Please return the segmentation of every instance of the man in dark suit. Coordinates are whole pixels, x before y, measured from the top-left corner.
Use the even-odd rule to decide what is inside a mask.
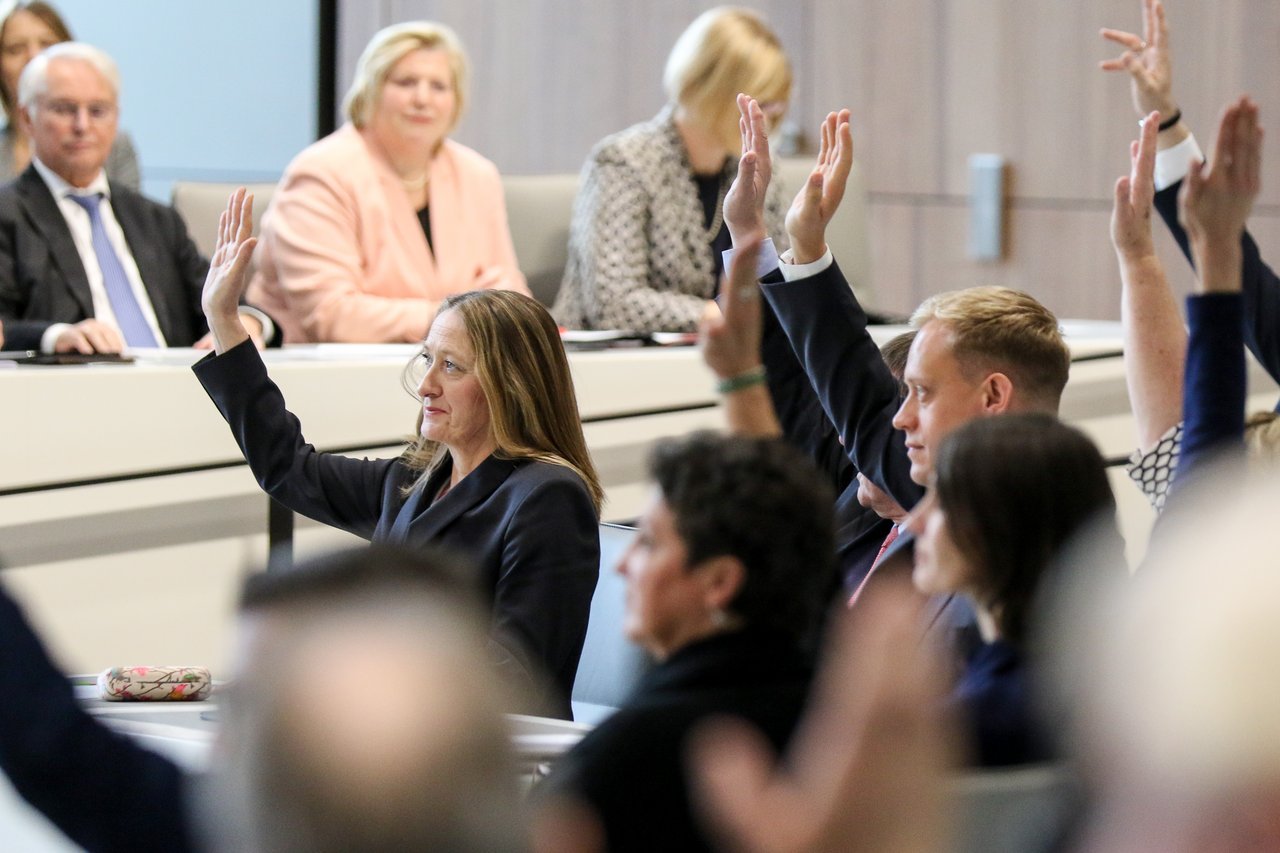
[[[0,317],[11,320],[7,348],[65,352],[117,352],[124,347],[208,346],[208,332],[200,306],[200,294],[209,263],[201,257],[176,211],[107,181],[103,168],[117,133],[119,75],[112,59],[89,45],[69,42],[51,47],[27,64],[18,85],[19,117],[33,143],[32,164],[12,183],[0,189]],[[259,339],[274,330],[264,314],[246,307],[249,329]]]
[[[1054,316],[1030,296],[1004,288],[974,288],[931,297],[916,312],[911,321],[916,330],[903,375],[905,398],[867,331],[868,320],[827,248],[825,230],[841,200],[853,159],[847,111],[827,117],[815,174],[801,191],[786,219],[791,248],[779,258],[767,241],[758,270],[766,271],[761,290],[815,392],[843,450],[856,471],[903,508],[914,508],[928,483],[938,446],[951,431],[974,418],[1014,412],[1043,412],[1056,416],[1071,360]],[[740,171],[725,201],[725,220],[736,247],[764,239],[762,199],[770,177],[768,143],[759,106],[743,96],[739,99],[747,129]],[[901,556],[909,567],[912,536],[904,533],[880,558],[887,567]],[[945,623],[964,624],[966,614],[950,607]],[[865,558],[865,551],[855,552],[838,541],[843,557]],[[867,573],[867,566],[845,566],[847,578]]]

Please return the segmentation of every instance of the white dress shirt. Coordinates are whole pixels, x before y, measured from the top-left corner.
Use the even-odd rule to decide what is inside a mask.
[[[1186,177],[1189,172],[1191,162],[1205,159],[1194,137],[1189,134],[1183,141],[1167,149],[1157,151],[1155,161],[1154,187],[1158,191],[1163,190]]]
[[[73,187],[34,156],[31,161],[55,199],[74,241],[87,277],[95,318],[114,327],[118,327],[104,284],[103,275],[92,242],[92,228],[89,212],[69,197],[76,195],[85,196],[102,195],[99,209],[106,235],[123,268],[141,312],[159,346],[167,345],[159,326],[152,306],[131,251],[111,206],[109,184],[103,171],[85,188]],[[71,324],[54,323],[46,330],[41,339],[41,351],[53,353],[56,340]]]
[[[775,269],[779,270],[784,280],[788,282],[804,279],[820,273],[832,265],[834,258],[829,246],[825,250],[823,255],[815,261],[805,264],[794,264],[792,250],[788,249],[779,255],[771,238],[765,238],[761,244],[757,261],[757,278],[761,278]],[[729,270],[736,250],[731,248],[721,252],[725,271]]]

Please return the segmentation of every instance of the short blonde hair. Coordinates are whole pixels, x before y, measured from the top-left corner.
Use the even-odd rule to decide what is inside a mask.
[[[1055,315],[1027,293],[1003,287],[985,286],[938,294],[924,301],[909,320],[916,330],[933,321],[944,323],[951,333],[953,353],[965,372],[992,371],[1003,373],[1011,379],[1018,394],[1026,399],[1030,409],[1056,414],[1069,374],[1070,356]]]
[[[437,316],[453,310],[459,313],[475,355],[475,373],[489,406],[491,426],[499,457],[511,459],[532,459],[568,467],[582,479],[599,514],[605,496],[586,445],[570,369],[557,326],[546,308],[533,298],[512,291],[482,290],[453,295],[443,300]],[[416,485],[421,484],[445,456],[439,443],[420,437],[421,416],[419,412],[417,438],[403,455],[408,466],[425,472]],[[407,370],[405,384],[418,396]]]
[[[714,132],[730,151],[739,152],[741,145],[736,96],[740,91],[763,103],[789,101],[792,87],[792,69],[779,39],[760,15],[750,10],[735,7],[721,6],[708,10],[695,19],[678,38],[668,58],[664,73],[664,86],[669,99],[685,108]]]
[[[453,77],[456,107],[449,129],[456,125],[465,105],[468,76],[468,65],[465,52],[456,33],[445,25],[428,21],[412,21],[386,27],[373,36],[358,60],[353,81],[344,98],[343,107],[348,119],[359,129],[367,125],[378,97],[393,66],[403,58],[417,49],[439,49],[446,54]]]

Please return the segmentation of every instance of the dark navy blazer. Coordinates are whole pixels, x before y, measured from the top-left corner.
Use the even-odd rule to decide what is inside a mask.
[[[964,671],[949,697],[948,704],[959,710],[971,734],[972,760],[978,766],[990,767],[1045,762],[1057,757],[1045,727],[1036,714],[1030,675],[1024,656],[1010,644],[1001,639],[974,648],[965,663]]]
[[[1280,382],[1280,278],[1261,258],[1257,244],[1247,231],[1242,235],[1242,328],[1245,344],[1275,381]],[[1155,205],[1187,259],[1192,260],[1188,238],[1178,219],[1178,193],[1183,183],[1179,182],[1155,194]]]
[[[1188,497],[1198,491],[1199,483],[1216,467],[1207,463],[1218,461],[1228,464],[1244,464],[1244,412],[1247,396],[1247,373],[1242,339],[1245,335],[1245,297],[1240,293],[1215,293],[1188,296],[1187,303],[1189,335],[1183,399],[1184,435],[1180,454],[1165,510],[1158,518],[1152,535],[1153,539],[1181,526],[1199,524],[1199,519],[1191,515],[1199,505]]]
[[[538,712],[570,718],[569,698],[585,634],[599,567],[598,517],[582,478],[564,466],[525,459],[511,460],[491,456],[442,497],[434,499],[451,472],[448,461],[432,474],[425,487],[403,494],[418,475],[399,459],[361,460],[320,452],[304,440],[298,419],[285,409],[285,401],[251,342],[246,342],[219,356],[207,356],[193,370],[227,421],[260,486],[281,504],[310,518],[377,542],[407,546],[432,543],[448,546],[469,557],[478,567],[477,585],[492,606],[491,643],[501,674],[536,690],[541,675],[549,676],[555,692],[539,696]]]
[[[856,589],[871,567],[893,524],[858,503],[856,469],[840,444],[838,434],[823,408],[821,400],[772,310],[765,304],[762,352],[769,390],[787,442],[805,454],[828,480],[836,493],[836,533],[840,576],[838,586],[840,597],[847,598]]]
[[[18,605],[0,588],[0,697],[0,767],[20,794],[73,841],[90,851],[189,851],[197,847],[184,802],[189,782],[174,763],[107,729],[78,706],[68,682],[52,662]]]

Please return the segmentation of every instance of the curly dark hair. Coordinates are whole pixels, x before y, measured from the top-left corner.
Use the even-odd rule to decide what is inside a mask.
[[[687,550],[689,567],[714,557],[729,555],[740,560],[745,568],[744,583],[728,609],[752,626],[773,628],[801,640],[813,630],[834,571],[834,495],[807,459],[779,441],[697,432],[685,437],[660,442],[652,453],[648,468],[675,520],[675,527]]]

